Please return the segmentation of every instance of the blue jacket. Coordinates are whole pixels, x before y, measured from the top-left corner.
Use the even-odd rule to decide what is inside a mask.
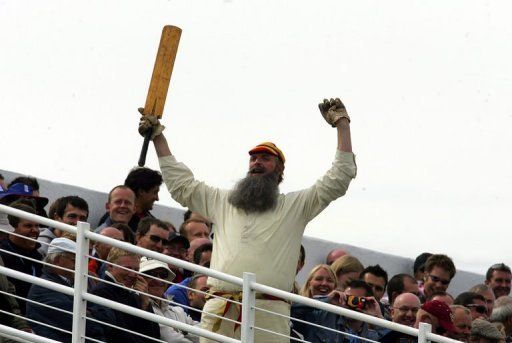
[[[348,327],[346,318],[342,316],[323,310],[310,307],[306,305],[296,303],[291,306],[291,317],[303,320],[307,322],[312,323],[365,338],[377,341],[390,330],[382,328],[371,329],[365,321],[358,332],[354,332]],[[342,343],[365,343],[362,340],[331,331],[312,326],[305,323],[298,322],[292,320],[293,328],[303,335],[306,341],[317,342]],[[317,300],[326,302],[326,298]]]
[[[38,335],[62,342],[71,342],[71,335],[48,327],[42,324],[54,326],[68,331],[72,331],[72,316],[66,313],[45,307],[27,301],[27,317],[35,321],[30,324],[34,332]],[[72,312],[73,310],[73,297],[65,294],[36,285],[32,285],[28,295],[28,299],[44,304]],[[88,303],[87,312],[87,317],[92,317],[98,320],[112,324],[114,323],[114,316],[110,310],[103,307],[92,303]],[[104,341],[106,338],[106,334],[105,330],[109,330],[107,326],[104,326],[92,321],[87,321],[86,330],[86,336]],[[40,278],[67,286],[71,286],[67,281],[58,275],[51,273],[44,273]]]

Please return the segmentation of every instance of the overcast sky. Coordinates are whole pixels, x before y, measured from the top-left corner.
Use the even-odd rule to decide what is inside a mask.
[[[283,192],[308,187],[330,167],[336,147],[336,133],[321,118],[316,105],[324,97],[341,97],[352,118],[353,147],[357,156],[358,174],[345,197],[332,204],[309,225],[305,234],[413,258],[424,250],[452,255],[458,267],[482,273],[494,262],[512,263],[511,205],[512,163],[510,158],[512,118],[512,34],[510,1],[303,1],[176,0],[46,1],[0,0],[0,104],[2,111],[1,168],[55,181],[106,191],[123,181],[126,174],[137,162],[142,142],[136,131],[138,116],[136,109],[144,104],[162,27],[169,24],[181,27],[183,32],[163,118],[173,153],[193,170],[197,178],[228,189],[246,172],[249,148],[262,141],[274,141],[287,155]],[[161,203],[176,205],[164,189],[160,192]],[[152,147],[146,165],[159,168]]]

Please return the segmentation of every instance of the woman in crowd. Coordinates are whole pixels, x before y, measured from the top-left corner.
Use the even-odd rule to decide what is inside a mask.
[[[308,277],[306,282],[300,291],[300,295],[307,297],[313,298],[317,296],[325,296],[337,288],[338,284],[337,279],[333,271],[327,264],[321,264],[314,267],[311,271]]]
[[[364,268],[362,264],[355,256],[346,255],[341,257],[334,261],[331,267],[337,278],[338,282],[338,289],[342,291],[345,289],[347,284],[352,281],[360,279],[360,275]]]

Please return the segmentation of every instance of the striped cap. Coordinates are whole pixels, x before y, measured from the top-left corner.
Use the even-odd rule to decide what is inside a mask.
[[[276,156],[280,159],[283,164],[285,163],[285,158],[283,153],[274,143],[270,142],[264,142],[260,144],[253,148],[249,151],[249,155],[252,155],[256,153],[268,153],[272,155]]]

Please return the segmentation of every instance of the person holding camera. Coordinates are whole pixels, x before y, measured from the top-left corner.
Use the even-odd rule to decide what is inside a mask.
[[[319,325],[342,332],[340,333],[299,322],[292,319],[294,329],[302,334],[306,341],[319,342],[354,343],[362,343],[363,341],[353,336],[358,336],[364,338],[377,341],[385,335],[390,330],[378,327],[371,327],[365,322],[349,318],[322,310],[313,308],[302,304],[292,304],[292,318],[296,318],[311,323]],[[354,280],[349,283],[343,292],[335,290],[326,296],[321,298],[316,298],[318,300],[377,317],[383,318],[378,301],[373,296],[372,288],[362,280]]]

